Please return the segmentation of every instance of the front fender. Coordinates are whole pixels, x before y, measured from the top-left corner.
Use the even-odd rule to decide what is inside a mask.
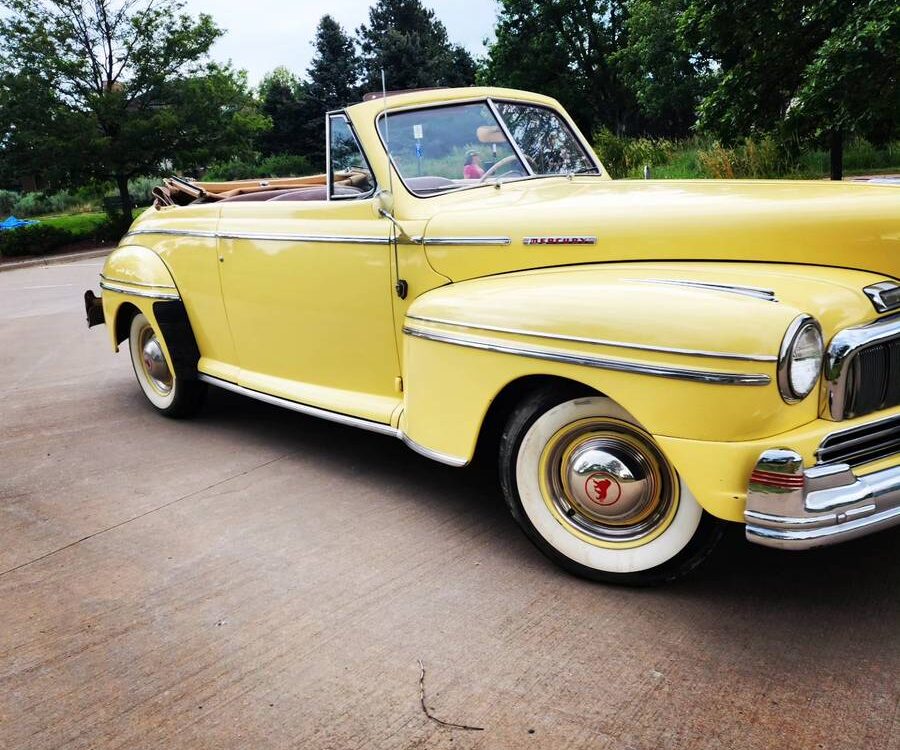
[[[655,435],[702,441],[748,441],[782,433],[815,420],[819,409],[816,392],[797,405],[783,402],[776,384],[776,360],[789,323],[805,312],[819,318],[826,335],[873,314],[861,291],[872,275],[845,270],[734,264],[629,264],[579,266],[511,274],[467,281],[431,291],[412,303],[405,322],[404,361],[405,407],[403,431],[418,443],[458,459],[471,458],[488,406],[511,381],[534,375],[555,376],[580,382],[617,401]],[[712,288],[712,284],[746,285],[744,292]],[[772,294],[749,294],[768,287]]]

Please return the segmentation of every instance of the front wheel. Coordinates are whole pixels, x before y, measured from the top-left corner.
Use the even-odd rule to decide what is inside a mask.
[[[182,418],[192,416],[197,413],[204,403],[207,388],[206,384],[199,381],[180,378],[171,370],[163,349],[161,337],[143,313],[136,313],[131,322],[129,340],[129,350],[135,374],[143,392],[152,405],[162,414],[174,418]]]
[[[650,435],[619,404],[598,395],[576,398],[553,386],[530,395],[511,415],[501,439],[500,460],[501,486],[513,515],[526,534],[544,554],[571,572],[590,579],[637,585],[667,582],[687,573],[705,559],[721,536],[724,523],[706,514]]]

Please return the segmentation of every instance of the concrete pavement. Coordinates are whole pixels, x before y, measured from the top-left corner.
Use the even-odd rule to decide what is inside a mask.
[[[0,273],[0,749],[23,750],[50,748],[610,748],[880,748],[900,749],[900,532],[891,531],[848,545],[807,553],[782,553],[746,545],[738,526],[701,571],[675,587],[630,590],[583,582],[555,569],[528,543],[509,517],[488,470],[447,468],[415,455],[397,441],[308,418],[216,391],[199,419],[178,423],[158,417],[143,400],[125,354],[112,355],[105,330],[85,328],[81,292],[96,285],[100,259]],[[447,728],[426,716],[420,703],[420,659],[425,667],[426,702],[436,718],[484,730]]]

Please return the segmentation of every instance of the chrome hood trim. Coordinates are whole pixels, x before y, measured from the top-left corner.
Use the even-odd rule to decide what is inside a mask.
[[[762,374],[750,374],[710,371],[661,365],[653,365],[599,357],[581,353],[563,351],[551,349],[527,347],[496,339],[477,339],[461,336],[440,333],[404,326],[403,331],[406,335],[432,341],[481,350],[602,369],[713,384],[755,386],[767,386],[771,381],[770,375]]]
[[[421,322],[465,329],[486,331],[559,341],[589,344],[593,345],[695,357],[760,362],[777,362],[777,355],[732,353],[684,348],[656,346],[636,343],[549,333],[530,330],[480,324],[466,323],[439,318],[413,315],[407,315],[407,319]]]

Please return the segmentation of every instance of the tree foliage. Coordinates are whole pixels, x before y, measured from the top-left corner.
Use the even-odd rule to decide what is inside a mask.
[[[130,176],[157,172],[165,162],[188,170],[250,147],[251,137],[267,124],[255,109],[243,75],[228,67],[208,62],[207,52],[221,33],[208,15],[193,18],[183,12],[184,0],[154,0],[139,4],[133,0],[5,0],[11,14],[0,22],[0,131],[5,133],[0,142],[4,164],[22,174],[39,174],[46,185],[74,185],[96,180],[116,180],[127,217],[132,208],[127,183]]]
[[[685,135],[693,124],[695,107],[704,78],[685,47],[672,18],[681,13],[686,0],[561,0],[551,3],[540,0],[502,0],[495,39],[479,77],[482,82],[553,93],[588,133],[605,127],[621,135],[647,131],[667,135]]]
[[[472,84],[475,77],[475,62],[463,47],[450,43],[445,26],[418,0],[376,0],[369,12],[369,23],[357,28],[357,39],[361,50],[363,89],[368,92],[381,90],[381,70],[385,71],[388,87],[393,90],[447,86],[463,86]]]
[[[728,142],[753,132],[776,132],[785,140],[826,139],[832,150],[832,177],[840,178],[844,137],[852,132],[882,141],[896,133],[900,106],[897,77],[900,64],[900,8],[894,0],[784,0],[778,3],[764,0],[692,0],[681,24],[687,41],[706,60],[718,68],[714,86],[699,108],[700,126]]]
[[[642,118],[641,129],[664,136],[683,136],[690,132],[696,120],[697,107],[709,88],[710,72],[708,66],[698,61],[679,30],[679,20],[683,15],[689,0],[630,0],[626,3],[625,44],[613,57],[618,73],[627,89],[633,94]]]

